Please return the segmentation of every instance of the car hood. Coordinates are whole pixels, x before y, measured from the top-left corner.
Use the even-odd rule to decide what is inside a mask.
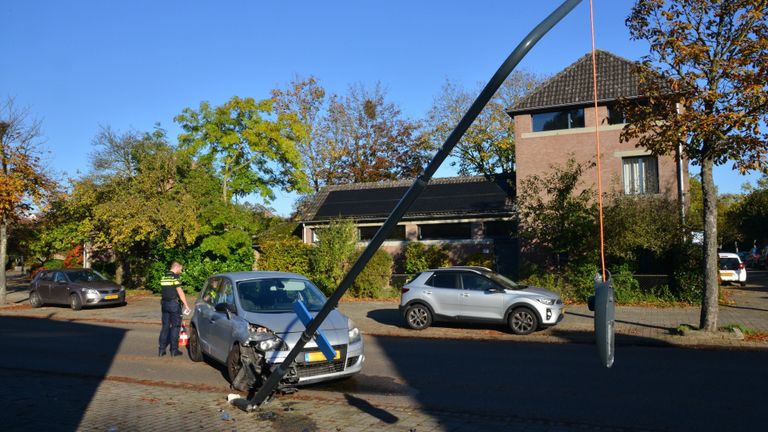
[[[265,327],[271,330],[284,340],[295,339],[291,335],[298,335],[304,331],[305,326],[294,312],[276,313],[263,313],[245,312],[243,318],[251,323]],[[320,326],[320,330],[325,332],[336,333],[336,331],[343,331],[346,335],[348,324],[347,318],[334,308]],[[314,319],[318,312],[310,312]]]
[[[120,290],[120,285],[110,281],[95,281],[91,282],[73,282],[68,285],[72,288],[98,289]]]
[[[548,289],[537,287],[532,286],[528,286],[517,290],[507,290],[507,292],[518,293],[528,293],[534,295],[555,298],[561,297],[556,293]]]

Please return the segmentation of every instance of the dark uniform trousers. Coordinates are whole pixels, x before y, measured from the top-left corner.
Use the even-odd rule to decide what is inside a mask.
[[[178,351],[179,347],[178,343],[181,324],[181,307],[178,299],[171,300],[161,300],[162,322],[162,327],[159,339],[159,347],[160,351],[164,351],[170,345],[171,352]]]

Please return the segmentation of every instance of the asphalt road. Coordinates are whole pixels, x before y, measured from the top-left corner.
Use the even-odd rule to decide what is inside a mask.
[[[604,427],[634,430],[738,430],[760,427],[764,422],[768,376],[768,351],[717,351],[625,346],[618,351],[615,367],[606,370],[599,365],[594,348],[590,345],[525,343],[504,341],[471,341],[386,337],[366,337],[367,361],[362,374],[344,381],[308,387],[298,393],[303,397],[348,401],[357,395],[382,406],[412,407],[432,412],[439,418],[441,412],[471,416],[500,417],[561,422],[569,429]],[[96,378],[94,386],[104,379],[181,388],[181,393],[199,388],[230,393],[220,369],[205,363],[193,363],[187,358],[154,358],[158,327],[145,324],[89,324],[16,317],[0,317],[0,369],[5,373],[42,373],[57,376],[67,375]],[[91,390],[80,390],[77,398],[87,405]]]

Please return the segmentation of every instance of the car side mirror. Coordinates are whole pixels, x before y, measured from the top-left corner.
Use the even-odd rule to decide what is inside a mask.
[[[214,309],[218,312],[227,313],[227,314],[229,318],[230,314],[236,315],[237,311],[235,305],[228,303],[219,303],[214,306]]]

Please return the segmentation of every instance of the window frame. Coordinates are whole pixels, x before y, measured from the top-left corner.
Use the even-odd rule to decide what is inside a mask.
[[[562,130],[579,129],[585,127],[585,107],[573,107],[575,108],[542,111],[531,114],[531,132],[546,132]],[[566,127],[559,127],[557,122],[553,123],[559,116],[565,114]],[[540,120],[545,114],[550,117],[544,120]],[[574,113],[580,113],[580,115],[573,116]],[[545,127],[552,122],[550,128]]]
[[[640,155],[638,156],[630,156],[622,158],[622,187],[624,195],[652,195],[660,193],[658,158],[652,155]],[[652,175],[653,179],[649,179]],[[630,175],[628,178],[628,171]]]

